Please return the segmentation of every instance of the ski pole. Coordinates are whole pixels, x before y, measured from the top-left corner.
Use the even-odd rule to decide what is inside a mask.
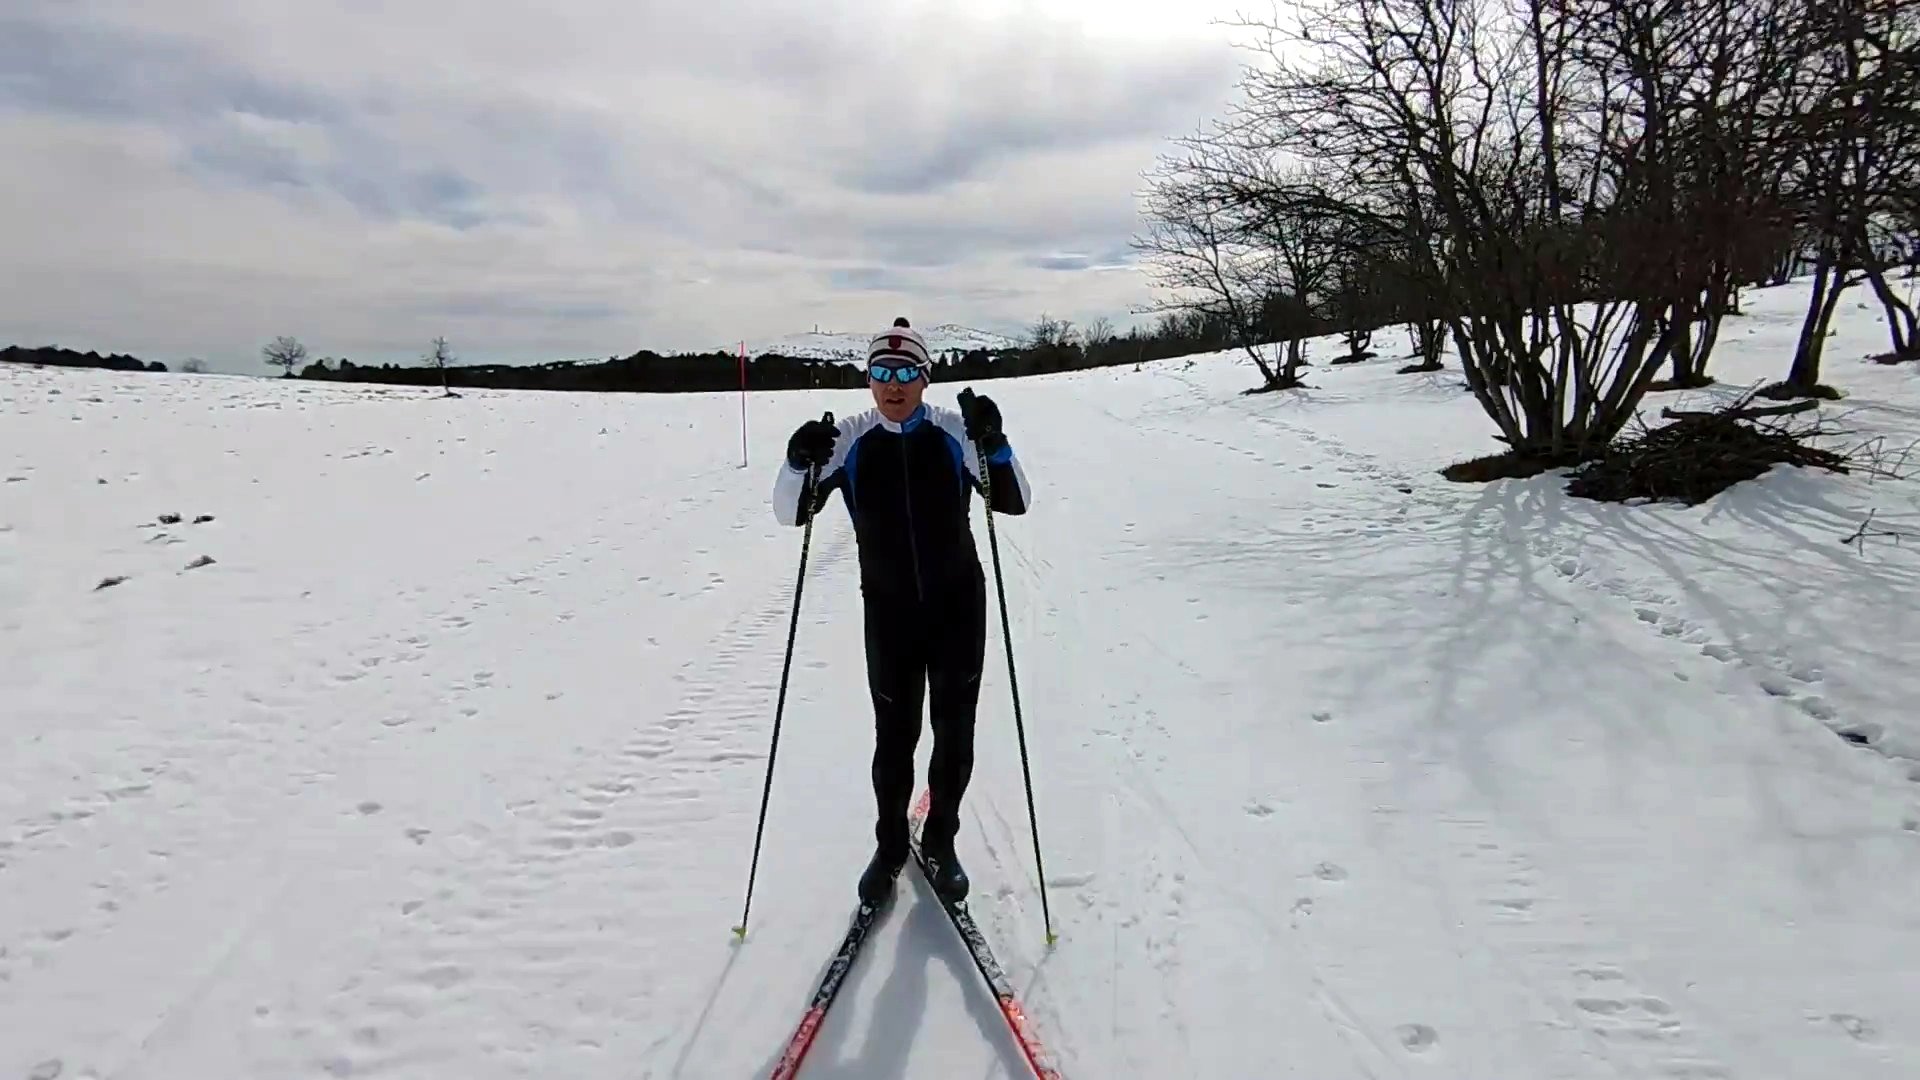
[[[1046,934],[1046,943],[1051,947],[1058,939],[1052,930],[1031,777],[1003,579],[997,545],[992,504],[992,484],[985,454],[976,438],[975,443],[976,454],[980,462],[980,478],[1002,626],[1023,775],[1029,812]],[[960,392],[959,399],[963,414],[971,417],[975,395],[970,387]]]
[[[745,902],[740,923],[732,929],[737,937],[744,941],[767,812],[795,642],[813,522],[818,509],[813,503],[819,476],[819,467],[817,463],[809,467],[807,484],[801,495],[801,507],[806,513],[788,637],[779,688],[769,757],[756,832]],[[823,423],[834,423],[832,412],[823,414]]]

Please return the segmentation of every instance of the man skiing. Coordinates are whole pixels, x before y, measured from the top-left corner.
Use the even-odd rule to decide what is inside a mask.
[[[985,468],[995,514],[1025,514],[1030,494],[1027,479],[1002,430],[1000,413],[992,399],[976,395],[963,415],[922,401],[930,373],[929,353],[922,337],[902,318],[870,340],[866,374],[876,407],[838,421],[805,422],[793,434],[772,495],[777,521],[800,526],[838,489],[853,523],[859,555],[868,684],[876,717],[871,775],[877,811],[875,853],[859,881],[859,897],[869,905],[885,899],[909,854],[908,813],[924,699],[933,739],[928,782],[931,798],[922,841],[935,892],[949,903],[965,898],[969,883],[954,851],[960,805],[972,771],[974,723],[985,647],[986,589],[969,522],[970,503]]]

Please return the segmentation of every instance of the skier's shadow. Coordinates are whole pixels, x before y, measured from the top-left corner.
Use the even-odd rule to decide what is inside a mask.
[[[983,1037],[1000,1052],[1003,1072],[1009,1076],[1025,1075],[1029,1070],[997,1004],[939,902],[924,881],[910,876],[902,874],[893,914],[904,913],[894,954],[894,962],[873,1002],[864,1045],[850,1058],[843,1048],[853,1026],[844,1015],[825,1032],[810,1058],[807,1076],[848,1080],[886,1080],[909,1076],[908,1063],[926,1012],[930,967],[937,959],[962,989],[967,1008]],[[880,977],[875,965],[856,965],[841,993],[847,998],[866,997],[858,991],[868,977]],[[911,900],[906,894],[910,884],[914,888]]]

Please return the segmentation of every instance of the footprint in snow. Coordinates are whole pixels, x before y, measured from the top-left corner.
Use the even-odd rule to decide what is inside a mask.
[[[1348,877],[1348,872],[1341,866],[1328,862],[1322,862],[1316,866],[1314,873],[1321,880],[1332,882],[1345,881]]]
[[[1857,1041],[1869,1041],[1875,1039],[1879,1033],[1871,1022],[1856,1015],[1844,1013],[1836,1013],[1827,1018]]]
[[[1824,680],[1824,672],[1819,666],[1811,664],[1795,664],[1788,669],[1787,674],[1795,680],[1805,683],[1817,683]]]
[[[1836,717],[1836,712],[1824,698],[1813,696],[1795,702],[1801,710],[1817,720],[1830,721]],[[1866,725],[1871,728],[1878,725]]]
[[[1438,1038],[1436,1030],[1425,1024],[1412,1023],[1400,1025],[1395,1028],[1395,1035],[1406,1049],[1414,1053],[1424,1053],[1438,1043]]]
[[[1580,998],[1574,1003],[1583,1011],[1602,1016],[1615,1016],[1634,1011],[1653,1016],[1665,1016],[1671,1014],[1673,1008],[1662,999],[1647,997],[1630,1000],[1595,998]]]
[[[416,977],[419,981],[438,990],[447,990],[470,978],[469,971],[458,965],[439,965],[418,973]]]

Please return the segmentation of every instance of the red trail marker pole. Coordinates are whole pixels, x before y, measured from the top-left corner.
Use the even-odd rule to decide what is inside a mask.
[[[747,409],[747,376],[745,347],[742,339],[739,351],[739,370],[741,401],[742,468],[746,468],[748,464]]]

